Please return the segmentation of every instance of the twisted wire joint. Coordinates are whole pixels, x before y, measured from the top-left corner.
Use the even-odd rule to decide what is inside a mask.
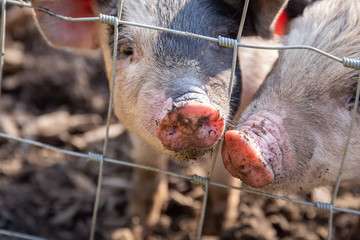
[[[343,64],[345,67],[352,68],[358,70],[360,70],[360,60],[351,59],[344,57],[343,60]]]
[[[98,154],[90,152],[88,154],[88,160],[90,161],[99,162],[103,162],[104,158],[102,154]]]
[[[218,44],[221,46],[232,48],[237,47],[238,42],[237,41],[236,39],[227,38],[225,37],[219,36],[218,39]]]
[[[100,13],[99,15],[99,19],[101,23],[108,24],[113,26],[117,24],[118,24],[118,20],[117,17],[109,15],[103,14]]]
[[[192,176],[193,178],[191,182],[197,184],[199,184],[205,186],[207,183],[208,185],[209,180],[208,178],[199,176],[195,174]]]
[[[332,211],[333,209],[333,205],[330,203],[328,203],[320,202],[319,201],[315,203],[315,209],[325,211]]]

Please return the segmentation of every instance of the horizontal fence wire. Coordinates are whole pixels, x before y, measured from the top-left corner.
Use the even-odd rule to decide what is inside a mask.
[[[7,134],[0,132],[0,137],[6,139],[28,144],[58,152],[71,156],[76,157],[87,159],[94,162],[99,162],[99,156],[95,157],[94,156],[95,153],[82,153],[66,150],[36,141],[18,137],[11,136]],[[321,204],[300,200],[290,198],[256,190],[251,189],[246,187],[238,187],[234,186],[211,181],[207,181],[209,185],[231,189],[239,190],[257,195],[286,201],[294,203],[301,204],[313,207],[317,209],[324,210]],[[199,184],[203,185],[204,182],[199,181],[201,180],[194,180],[194,178],[194,176],[190,176],[177,173],[170,171],[157,168],[149,166],[128,162],[120,160],[109,158],[104,157],[102,161],[105,162],[135,168],[152,171],[160,173],[190,181]],[[333,206],[333,210],[341,212],[357,214],[360,215],[360,211],[356,210],[346,209]],[[200,176],[196,176],[195,179],[199,179]]]
[[[338,57],[314,47],[304,45],[274,46],[273,47],[257,45],[247,44],[240,43],[234,39],[227,38],[219,36],[218,38],[210,37],[198,34],[177,30],[154,26],[150,25],[118,20],[118,24],[131,26],[144,28],[161,31],[184,36],[192,37],[209,41],[218,43],[219,45],[227,47],[239,47],[259,49],[270,50],[293,50],[300,49],[309,50],[320,54],[330,58],[336,61],[344,64],[349,61],[348,59],[344,60],[343,58]],[[7,0],[8,3],[12,3],[19,6],[33,8],[42,11],[51,15],[67,21],[77,22],[84,21],[98,21],[102,22],[107,18],[113,20],[107,20],[109,24],[113,23],[115,17],[110,15],[100,14],[100,17],[77,18],[73,18],[60,15],[52,12],[52,11],[34,6],[28,3],[21,2],[14,0]],[[351,60],[358,67],[355,69],[360,69],[359,60]],[[229,42],[232,44],[225,44]],[[107,23],[106,21],[102,23]],[[0,0],[1,2],[4,0]]]
[[[13,231],[9,231],[0,229],[0,238],[1,240],[1,235],[3,236],[15,238],[19,239],[32,240],[46,240],[45,238],[41,238],[39,237],[26,234],[14,232]]]
[[[262,196],[310,206],[318,210],[324,210],[330,212],[328,239],[331,239],[331,233],[333,217],[333,211],[336,211],[360,215],[360,211],[335,207],[334,203],[337,196],[341,180],[342,172],[350,142],[358,104],[360,92],[360,81],[358,81],[355,104],[354,110],[342,161],[333,197],[331,203],[316,202],[316,203],[288,198],[289,197],[280,196],[243,187],[237,187],[216,182],[211,181],[212,174],[220,144],[217,145],[213,154],[210,172],[208,177],[204,177],[196,175],[188,176],[157,168],[123,161],[114,159],[106,158],[107,143],[109,131],[110,119],[112,111],[113,93],[116,71],[116,58],[118,43],[114,40],[113,69],[112,74],[107,122],[105,137],[102,154],[90,153],[86,154],[62,149],[36,141],[12,136],[0,132],[0,137],[63,153],[70,156],[84,158],[100,164],[96,197],[94,207],[92,223],[90,234],[90,240],[94,239],[95,230],[102,179],[102,166],[103,162],[111,163],[129,167],[152,171],[187,180],[195,184],[200,184],[205,186],[205,191],[197,238],[200,240],[203,221],[204,219],[209,185],[230,189],[234,189]],[[13,4],[22,7],[27,7],[42,11],[50,15],[66,21],[78,22],[89,21],[96,21],[114,26],[114,39],[117,39],[118,29],[118,25],[125,25],[150,29],[185,36],[192,37],[218,43],[221,46],[234,48],[232,70],[232,79],[233,77],[237,56],[237,49],[242,47],[269,50],[287,50],[298,49],[309,50],[327,57],[342,64],[347,67],[360,70],[360,60],[345,58],[340,58],[316,48],[310,46],[300,45],[271,47],[246,44],[239,43],[241,37],[247,6],[250,0],[246,0],[237,39],[226,38],[221,36],[215,38],[178,30],[131,22],[121,20],[122,6],[122,0],[118,1],[118,9],[117,16],[112,16],[101,14],[97,17],[81,18],[73,18],[69,16],[60,15],[49,10],[38,7],[21,1],[11,0],[0,0],[2,3],[1,30],[1,34],[0,79],[0,98],[1,96],[1,86],[5,37],[5,7],[7,3]],[[12,236],[24,239],[35,239],[42,240],[43,238],[34,237],[25,234],[15,233],[5,230],[0,230],[0,235]],[[231,95],[232,90],[230,86],[229,93]]]

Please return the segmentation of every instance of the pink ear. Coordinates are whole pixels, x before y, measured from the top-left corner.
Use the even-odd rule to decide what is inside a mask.
[[[274,30],[274,34],[281,36],[285,35],[285,31],[286,25],[289,21],[289,19],[286,13],[286,9],[284,9],[280,14],[277,19],[275,23]]]
[[[45,36],[54,46],[61,47],[86,48],[89,49],[97,48],[98,44],[96,34],[96,22],[72,22],[66,21],[37,10],[35,10],[35,14],[42,32]],[[74,18],[83,17],[94,17],[95,15],[93,11],[94,5],[94,0],[32,0],[32,4],[49,10],[55,13]]]

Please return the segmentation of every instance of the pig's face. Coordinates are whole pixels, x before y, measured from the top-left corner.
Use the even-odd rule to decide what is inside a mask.
[[[354,105],[356,85],[359,78],[359,71],[345,68],[342,64],[310,51],[306,50],[290,50],[281,52],[276,65],[257,93],[255,98],[242,117],[236,131],[226,132],[223,153],[224,162],[227,168],[234,176],[238,177],[252,187],[262,187],[266,190],[298,191],[302,189],[307,190],[313,187],[332,183],[336,181],[343,156]],[[360,49],[359,29],[360,23],[359,17],[360,7],[358,1],[322,1],[313,5],[305,12],[303,17],[295,20],[292,24],[290,33],[286,40],[286,45],[300,44],[313,46],[331,53],[336,56],[345,56],[356,59],[360,59],[360,53],[354,49]],[[358,113],[344,171],[343,179],[360,180],[357,170],[360,165],[360,122]]]
[[[216,143],[222,134],[229,115],[229,100],[228,93],[232,56],[232,49],[221,47],[216,43],[152,30],[127,26],[121,26],[119,37],[119,47],[115,85],[114,111],[116,115],[128,128],[132,132],[140,136],[156,148],[179,158],[196,158]],[[210,18],[216,10],[214,6],[205,1],[149,1],[149,5],[135,1],[124,3],[123,20],[182,30],[215,37],[220,35],[229,36],[229,29],[235,30],[235,24],[222,16],[216,15]],[[109,36],[102,39],[101,47],[106,55],[107,70],[110,77],[112,70],[112,45],[113,41],[111,27],[103,26],[104,36]],[[167,5],[167,9],[161,9],[162,5]],[[202,16],[196,18],[197,13]]]

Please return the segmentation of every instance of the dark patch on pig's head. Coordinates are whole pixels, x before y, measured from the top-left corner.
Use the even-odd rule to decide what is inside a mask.
[[[158,15],[156,24],[160,26],[207,36],[216,37],[220,35],[229,36],[229,29],[235,26],[229,19],[218,14],[215,5],[210,2],[212,1],[196,0],[190,0],[188,1],[168,1],[166,9],[162,9],[161,6],[158,6]],[[219,56],[226,48],[221,47],[216,43],[211,43],[208,41],[186,36],[181,36],[170,33],[162,32],[157,36],[154,52],[157,59],[163,64],[170,63],[175,65],[179,62],[190,59],[199,62],[203,62],[205,58],[213,58],[214,56],[205,55],[208,51],[205,49],[210,48],[218,51]],[[214,72],[210,72],[213,76],[217,75],[217,71],[216,67]],[[231,54],[230,49],[226,52]],[[161,1],[157,4],[161,5]],[[174,14],[169,14],[170,11]]]
[[[310,0],[290,0],[286,6],[286,14],[289,19],[292,19],[302,15],[304,10],[312,1]]]
[[[115,9],[117,5],[117,2],[119,1],[109,0],[97,0],[98,5],[101,6],[107,6],[107,7]]]

